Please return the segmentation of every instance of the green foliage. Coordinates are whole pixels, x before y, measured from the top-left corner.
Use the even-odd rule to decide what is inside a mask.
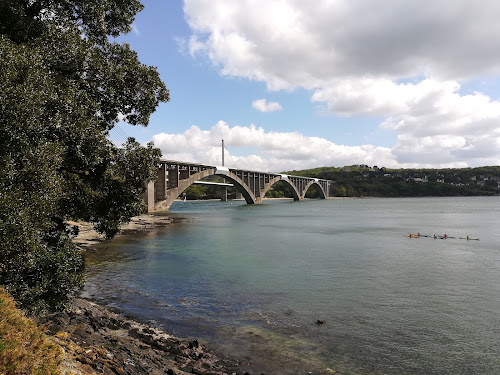
[[[146,125],[159,102],[169,101],[169,94],[155,68],[141,64],[129,46],[110,42],[108,38],[130,30],[130,25],[142,5],[136,0],[113,1],[55,0],[24,1],[20,0],[7,0],[0,3],[0,128],[0,241],[0,282],[13,294],[20,306],[34,313],[63,308],[71,295],[82,286],[82,257],[71,242],[71,231],[65,223],[68,218],[86,220],[94,223],[97,230],[112,238],[117,232],[120,224],[142,211],[141,198],[145,190],[145,181],[153,178],[161,153],[150,144],[145,148],[130,138],[123,148],[117,148],[106,137],[120,117],[132,125]]]
[[[105,146],[95,150],[94,156],[98,156],[98,163],[84,164],[76,170],[64,170],[64,175],[73,187],[64,199],[60,199],[60,212],[68,217],[76,218],[95,223],[95,229],[111,238],[118,232],[120,224],[128,221],[130,217],[135,216],[144,211],[143,201],[139,199],[145,192],[145,181],[154,179],[161,152],[150,144],[146,147],[140,146],[134,139],[130,138],[124,148],[118,149],[114,147],[108,142]]]
[[[291,198],[294,196],[293,195],[288,184],[287,184],[282,181],[279,181],[274,184],[271,187],[266,193],[266,198]]]
[[[191,185],[181,194],[180,198],[186,197],[187,200],[196,200],[217,199],[221,199],[221,186],[213,185]],[[203,179],[203,181],[220,183],[224,183],[224,178],[220,176],[210,176]],[[236,195],[236,188],[232,187],[227,187],[227,193],[228,199],[233,199]]]
[[[373,167],[362,165],[356,165],[341,168],[331,167],[326,167],[297,171],[283,172],[287,174],[298,175],[326,179],[334,181],[330,189],[330,196],[349,197],[355,196],[388,197],[440,196],[500,195],[500,166],[481,167],[477,168],[437,169],[392,169]]]
[[[206,187],[205,187],[201,185],[191,185],[191,186],[187,188],[184,192],[185,196],[187,200],[192,200],[209,199],[204,197],[206,197]],[[220,198],[220,194],[219,192],[219,196]]]
[[[305,195],[305,198],[315,199],[319,199],[321,195],[318,187],[314,185],[312,185],[307,191]]]

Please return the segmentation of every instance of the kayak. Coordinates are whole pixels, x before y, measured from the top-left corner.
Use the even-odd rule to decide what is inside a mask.
[[[421,235],[408,234],[404,234],[405,237],[414,238],[426,237],[430,238],[439,239],[456,239],[475,240],[479,240],[479,238],[475,238],[469,237],[470,238],[464,237],[446,236],[447,237],[443,236],[440,235],[435,237],[430,235],[425,235],[419,234]]]

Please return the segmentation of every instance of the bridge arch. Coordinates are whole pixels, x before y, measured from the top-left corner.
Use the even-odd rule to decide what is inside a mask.
[[[194,184],[194,182],[201,179],[215,174],[215,169],[206,169],[190,175],[187,179],[178,180],[178,186],[174,187],[168,189],[162,200],[157,203],[154,208],[156,210],[168,210],[175,200],[190,186]]]
[[[300,198],[300,194],[295,185],[290,181],[286,175],[279,175],[269,183],[269,184],[263,192],[262,197],[264,197],[268,190],[275,184],[281,181],[288,187],[288,189],[292,194],[294,201],[302,200]]]
[[[280,176],[278,175],[271,179],[266,183],[263,184],[265,185],[261,188],[259,188],[259,196],[257,199],[258,203],[261,203],[265,196],[267,192],[273,185],[279,181],[280,181]]]
[[[302,200],[305,196],[305,195],[310,187],[314,185],[317,187],[320,195],[320,199],[326,199],[326,194],[324,190],[322,185],[316,180],[310,180],[306,185],[302,193]]]
[[[217,168],[214,174],[216,175],[223,176],[228,179],[233,183],[237,189],[243,196],[247,204],[253,204],[257,203],[257,199],[246,183],[226,168],[222,167],[217,167]]]
[[[197,181],[212,175],[219,175],[224,177],[235,186],[248,204],[260,204],[271,187],[279,181],[283,181],[288,190],[292,193],[294,200],[299,201],[304,199],[305,194],[312,185],[316,184],[319,188],[320,197],[324,199],[328,196],[331,181],[306,177],[266,172],[259,172],[255,171],[213,166],[194,163],[166,160],[162,160],[158,169],[158,174],[156,180],[146,182],[147,188],[143,199],[147,205],[149,211],[167,211],[173,203],[186,189]]]

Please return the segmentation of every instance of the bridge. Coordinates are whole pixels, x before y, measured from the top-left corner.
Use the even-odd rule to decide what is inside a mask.
[[[321,198],[325,200],[329,195],[331,181],[314,178],[273,173],[261,172],[184,162],[167,160],[162,160],[159,167],[157,179],[148,183],[144,199],[148,207],[148,212],[157,211],[167,211],[175,200],[191,185],[206,177],[214,175],[219,175],[230,181],[237,190],[241,193],[247,204],[260,204],[265,196],[266,192],[278,181],[282,181],[287,185],[295,200],[300,201],[304,199],[306,193],[311,186],[316,186]]]

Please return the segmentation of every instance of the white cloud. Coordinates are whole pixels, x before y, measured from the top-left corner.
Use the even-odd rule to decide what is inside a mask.
[[[272,112],[279,111],[283,109],[281,105],[277,102],[267,102],[266,99],[260,99],[252,102],[252,107],[258,111],[263,112]]]
[[[380,0],[364,1],[318,0],[312,3],[295,0],[268,1],[264,0],[185,0],[184,12],[195,37],[195,44],[202,44],[214,62],[220,65],[224,74],[247,77],[264,81],[271,87],[290,86],[316,87],[326,80],[341,77],[385,76],[391,78],[411,77],[422,74],[429,70],[436,76],[452,78],[475,76],[478,72],[500,72],[498,43],[500,34],[500,24],[496,21],[500,10],[500,3],[495,0],[480,0],[473,2],[465,0],[436,0],[424,6],[413,0]]]
[[[312,91],[311,102],[324,104],[330,114],[342,116],[372,116],[385,119],[380,125],[398,132],[397,142],[391,150],[385,149],[382,156],[374,146],[347,147],[330,144],[341,157],[350,154],[344,160],[368,160],[376,155],[378,165],[384,164],[426,166],[500,164],[500,101],[479,92],[466,95],[460,93],[461,84],[474,79],[482,79],[500,74],[500,23],[497,16],[500,12],[500,3],[496,0],[436,0],[423,5],[413,0],[383,0],[362,1],[320,0],[306,3],[299,0],[268,1],[264,0],[185,0],[184,13],[193,33],[190,40],[190,51],[193,56],[201,53],[208,57],[223,75],[240,77],[264,82],[271,91],[301,87]],[[261,146],[270,158],[278,157],[266,147]],[[294,138],[298,151],[305,145]],[[294,137],[290,133],[281,133],[280,137]]]
[[[192,126],[182,134],[159,133],[153,137],[155,146],[161,148],[164,159],[196,162],[211,165],[221,165],[221,139],[224,139],[227,150],[225,156],[225,165],[245,169],[277,172],[286,170],[310,168],[321,166],[340,166],[356,164],[363,164],[390,167],[416,167],[420,165],[443,167],[450,166],[462,166],[464,163],[447,161],[437,165],[423,160],[418,163],[411,161],[398,163],[396,154],[389,148],[370,145],[353,146],[339,145],[323,138],[315,137],[307,137],[297,132],[267,132],[261,127],[257,127],[253,124],[247,127],[237,126],[230,127],[227,123],[220,121],[209,130],[202,130],[196,126]],[[427,144],[411,144],[414,152],[420,152],[434,146],[430,140]],[[449,146],[448,151],[466,144],[458,139],[448,140]],[[254,151],[248,155],[240,155],[249,149]]]

